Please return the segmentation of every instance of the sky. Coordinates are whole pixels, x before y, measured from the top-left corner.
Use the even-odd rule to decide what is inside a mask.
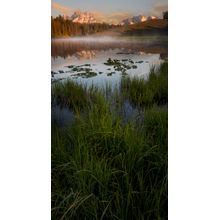
[[[97,21],[103,22],[116,23],[126,18],[141,14],[142,15],[148,16],[152,15],[161,17],[163,11],[167,10],[168,0],[52,0],[52,16],[55,17],[61,14],[72,15],[74,11],[78,10],[83,11],[87,11],[93,13],[95,16]]]

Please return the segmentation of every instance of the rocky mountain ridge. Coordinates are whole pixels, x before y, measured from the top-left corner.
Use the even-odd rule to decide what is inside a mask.
[[[148,20],[152,20],[159,19],[155,16],[151,16],[147,17],[143,15],[137,15],[139,16],[135,16],[131,18],[124,19],[120,24],[123,25],[130,25],[140,23]]]
[[[73,15],[72,16],[68,16],[64,15],[64,19],[69,20],[70,20],[74,23],[86,23],[88,24],[95,23],[97,22],[93,14],[89,12],[87,12],[75,11]]]
[[[72,16],[69,16],[65,15],[62,17],[66,20],[70,20],[74,23],[84,23],[88,24],[97,23],[97,21],[94,14],[90,12],[82,12],[78,10],[79,11],[75,11]],[[151,16],[147,17],[143,15],[137,15],[139,16],[134,16],[130,18],[127,18],[123,20],[118,24],[123,25],[130,25],[140,23],[149,20],[159,19],[155,16]]]

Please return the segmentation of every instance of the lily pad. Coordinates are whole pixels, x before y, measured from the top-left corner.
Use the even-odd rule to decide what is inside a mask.
[[[74,65],[68,65],[70,66],[66,66],[69,68],[74,68]]]
[[[111,76],[116,73],[114,72],[109,72],[111,73],[107,73],[107,76]]]
[[[51,74],[56,75],[54,74],[59,74],[57,72],[53,71],[51,71]]]

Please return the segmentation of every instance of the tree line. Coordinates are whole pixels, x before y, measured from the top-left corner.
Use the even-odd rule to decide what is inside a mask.
[[[164,11],[166,12],[163,12],[163,19],[169,20],[168,19],[168,11]]]
[[[51,34],[52,38],[55,37],[74,36],[78,36],[91,34],[106,30],[111,28],[115,26],[105,23],[82,24],[78,23],[74,23],[70,20],[68,20],[64,19],[61,15],[55,18],[51,17]]]

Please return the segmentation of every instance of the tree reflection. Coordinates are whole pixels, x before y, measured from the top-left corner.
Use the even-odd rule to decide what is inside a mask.
[[[51,56],[54,58],[61,57],[65,59],[69,56],[75,56],[79,59],[91,59],[95,57],[97,52],[100,51],[104,51],[117,49],[121,49],[122,53],[144,53],[161,54],[162,57],[167,57],[168,50],[167,45],[167,43],[153,42],[141,42],[133,41],[135,42],[129,41],[124,41],[104,42],[106,41],[100,42],[93,42],[85,41],[87,42],[79,41],[57,40],[53,40],[51,44]]]

